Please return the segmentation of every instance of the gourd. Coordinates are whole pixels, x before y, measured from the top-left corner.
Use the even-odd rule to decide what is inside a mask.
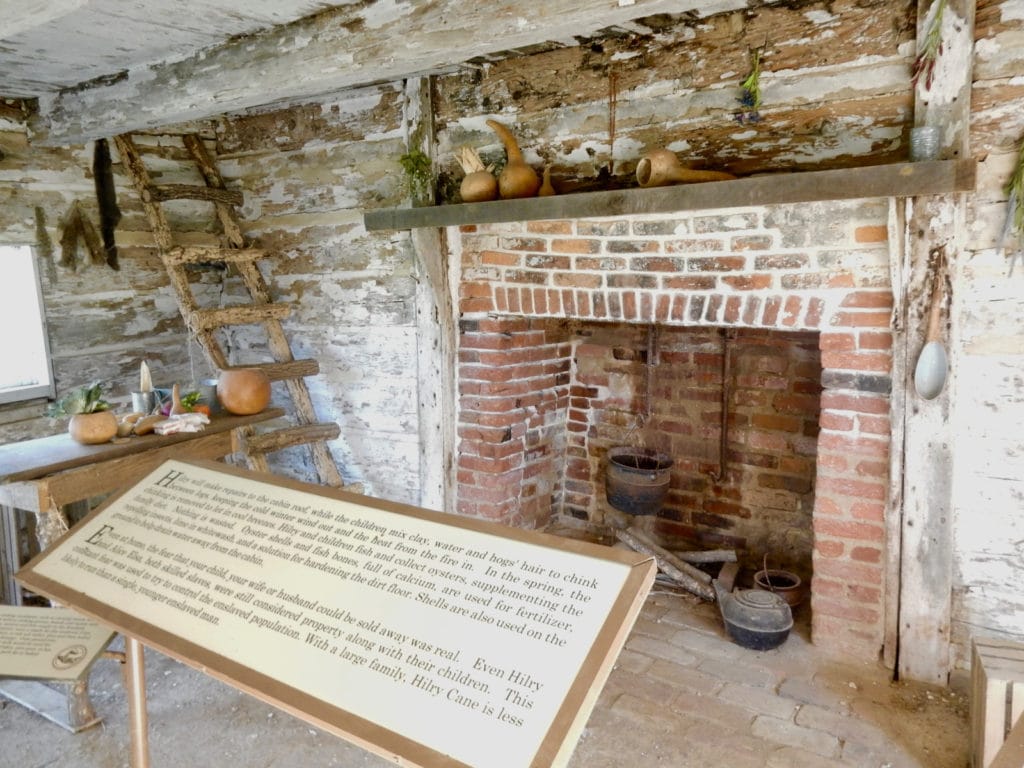
[[[508,128],[494,120],[488,119],[486,123],[498,136],[505,148],[507,156],[507,163],[498,178],[498,185],[500,198],[507,199],[533,197],[537,194],[541,181],[536,172],[524,160],[516,139]]]
[[[460,186],[460,194],[464,203],[481,202],[494,200],[498,195],[498,182],[489,169],[485,167],[478,154],[475,150],[469,147],[461,147],[458,156],[458,160],[465,174]]]
[[[669,149],[658,149],[648,153],[639,160],[636,170],[636,176],[638,183],[641,187],[654,187],[680,183],[688,183],[727,180],[735,179],[735,176],[727,172],[708,170],[695,170],[683,166],[676,154]]]
[[[221,371],[216,388],[218,400],[227,412],[237,415],[251,415],[261,412],[269,405],[271,397],[271,383],[265,372],[256,368],[236,368]]]
[[[98,411],[91,413],[80,413],[72,416],[68,425],[69,436],[78,443],[90,445],[106,443],[116,436],[118,431],[118,421],[113,411]]]
[[[83,444],[99,444],[107,442],[116,436],[118,431],[118,421],[113,412],[109,410],[109,403],[102,399],[101,383],[97,382],[90,385],[77,388],[49,406],[47,410],[48,415],[54,417],[71,416],[67,430],[72,439]]]
[[[188,412],[188,410],[182,403],[180,391],[180,387],[178,383],[174,383],[172,387],[172,404],[169,411],[169,415],[180,415]]]
[[[542,182],[537,195],[538,197],[553,196],[557,194],[557,193],[550,179],[551,166],[548,164],[544,166]]]

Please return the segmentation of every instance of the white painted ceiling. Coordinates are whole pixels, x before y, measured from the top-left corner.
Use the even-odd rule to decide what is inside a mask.
[[[54,92],[100,78],[115,78],[128,70],[188,58],[200,51],[220,45],[231,38],[288,23],[328,8],[352,4],[358,0],[0,0],[0,97],[28,98]]]

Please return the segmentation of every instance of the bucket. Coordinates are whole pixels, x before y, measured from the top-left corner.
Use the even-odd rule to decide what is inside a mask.
[[[614,508],[626,513],[636,515],[650,515],[658,512],[667,494],[671,477],[672,457],[647,448],[629,447],[613,447],[608,450],[605,487],[608,503]]]
[[[796,574],[788,571],[776,569],[759,570],[754,576],[754,585],[756,589],[773,592],[781,596],[792,609],[796,607],[805,599],[807,590],[800,577]]]

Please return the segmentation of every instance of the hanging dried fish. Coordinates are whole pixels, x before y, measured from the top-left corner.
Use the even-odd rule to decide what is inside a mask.
[[[119,270],[117,249],[115,237],[115,228],[121,218],[121,212],[118,208],[109,147],[106,139],[97,139],[94,145],[93,173],[100,218],[100,227],[107,264],[113,269]]]
[[[81,233],[90,256],[90,263],[94,265],[99,265],[105,262],[110,264],[110,260],[109,251],[105,251],[95,227],[90,219],[84,214],[80,212]],[[116,257],[116,247],[113,255],[115,262],[112,266],[117,270]]]

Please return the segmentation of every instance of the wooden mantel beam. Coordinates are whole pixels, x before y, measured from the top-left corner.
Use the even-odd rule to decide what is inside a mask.
[[[414,2],[375,1],[350,4],[259,34],[237,39],[182,60],[131,70],[116,82],[96,82],[40,98],[40,120],[34,131],[33,142],[52,145],[78,143],[89,139],[206,118],[261,106],[297,103],[345,89],[400,80],[414,75],[451,70],[469,60],[551,41],[571,41],[576,37],[660,13],[689,13],[702,17],[746,7],[748,0],[556,0],[498,0],[488,3],[467,3],[462,0],[425,0]]]

